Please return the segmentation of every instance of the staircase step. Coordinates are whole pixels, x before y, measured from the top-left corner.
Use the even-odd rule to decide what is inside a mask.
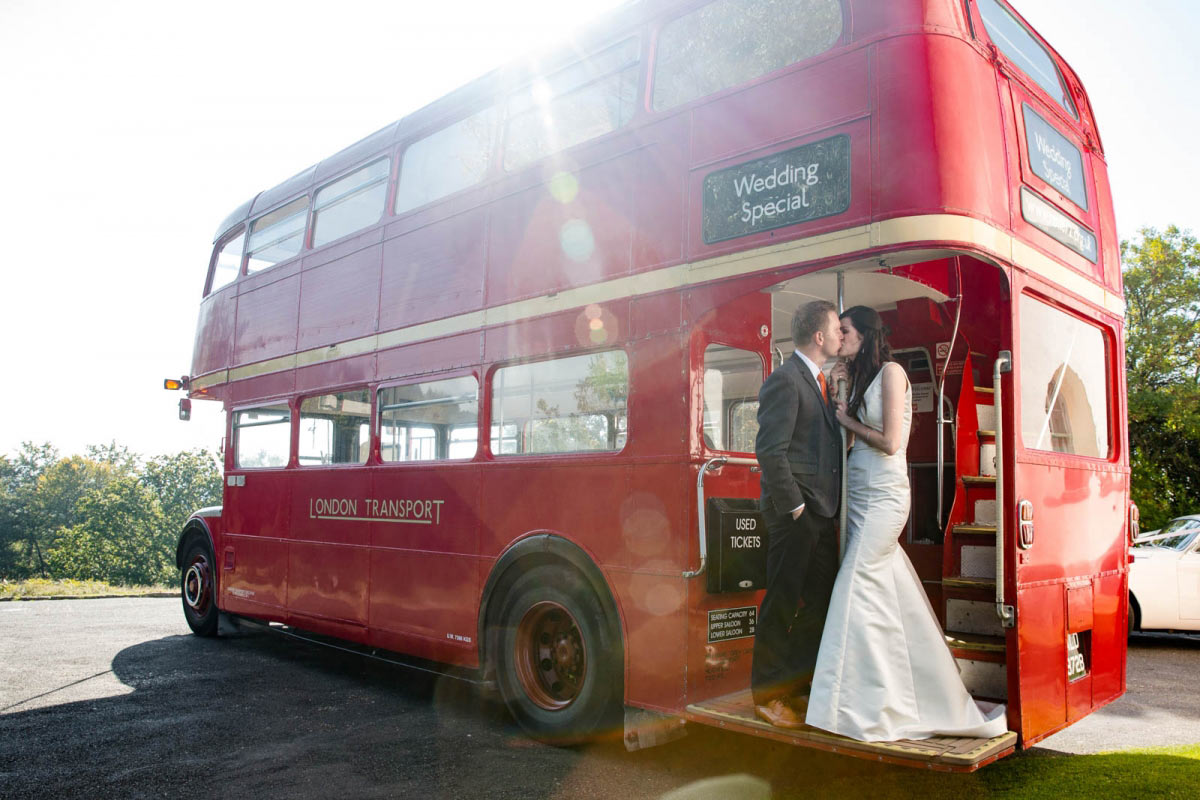
[[[985,395],[988,397],[994,396],[994,390],[992,387],[976,386],[975,385],[974,390],[975,394]]]
[[[995,430],[995,405],[984,405],[980,404],[976,406],[979,430]]]
[[[985,476],[962,476],[961,479],[966,487],[995,487],[995,475]]]
[[[987,430],[981,429],[977,431],[977,435],[981,438],[987,438],[994,439],[996,435],[995,430]]]
[[[996,529],[995,525],[970,524],[960,524],[952,527],[953,534],[974,535],[980,536],[987,535],[994,537],[996,533]]]
[[[975,577],[959,575],[944,578],[942,582],[943,587],[947,589],[980,590],[989,590],[994,592],[995,588],[995,580],[989,578]]]

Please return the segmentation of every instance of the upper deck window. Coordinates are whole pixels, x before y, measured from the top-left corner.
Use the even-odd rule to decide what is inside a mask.
[[[659,35],[655,65],[653,104],[654,110],[664,110],[747,81],[830,49],[841,37],[843,22],[840,0],[717,0],[667,24]]]
[[[246,270],[251,273],[274,265],[298,254],[301,248],[307,218],[308,196],[297,199],[251,222],[248,245],[249,255]]]
[[[403,154],[394,211],[398,213],[413,209],[478,183],[486,176],[491,162],[495,131],[495,109],[489,108],[453,124],[411,144]]]
[[[1013,15],[996,0],[977,0],[978,8],[988,34],[992,41],[1003,54],[1029,76],[1073,117],[1078,120],[1077,111],[1057,67],[1048,51]]]
[[[639,43],[632,38],[544,78],[510,97],[505,138],[505,169],[514,170],[545,156],[620,128],[632,119],[636,106],[639,80]]]
[[[216,258],[211,286],[210,293],[226,285],[236,279],[240,272],[244,252],[245,230],[240,228],[237,233],[222,244]]]
[[[377,222],[384,211],[387,189],[387,181],[390,171],[390,160],[384,157],[318,190],[314,200],[314,226],[312,246],[317,247],[340,238]]]
[[[1021,334],[1020,367],[1022,439],[1026,448],[1093,457],[1106,457],[1109,453],[1106,356],[1105,338],[1101,329],[1027,295],[1020,297]]]

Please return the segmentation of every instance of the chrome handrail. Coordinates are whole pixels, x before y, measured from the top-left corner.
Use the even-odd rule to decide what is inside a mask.
[[[682,577],[687,578],[697,577],[705,572],[707,563],[706,512],[706,507],[704,493],[704,478],[707,472],[714,471],[727,464],[758,466],[757,459],[726,456],[719,456],[708,459],[700,469],[697,479],[697,496],[698,528],[700,563],[697,569],[682,572]]]
[[[1004,604],[1004,524],[1006,508],[1004,498],[1003,420],[1002,409],[1001,375],[1012,370],[1012,353],[1006,350],[999,353],[993,367],[993,381],[996,453],[996,511],[995,570],[996,574],[995,597],[995,609],[1003,627],[1007,628],[1015,626],[1015,611],[1013,606]]]

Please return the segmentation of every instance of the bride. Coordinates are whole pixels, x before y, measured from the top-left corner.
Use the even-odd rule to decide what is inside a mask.
[[[910,495],[905,451],[911,422],[911,388],[903,368],[892,360],[883,324],[874,309],[855,305],[841,315],[844,342],[838,356],[851,361],[848,369],[840,362],[832,378],[849,378],[849,402],[840,399],[836,418],[854,437],[848,463],[848,546],[835,583],[817,661],[806,718],[808,725],[869,742],[927,738],[936,735],[988,738],[1004,734],[1007,729],[1004,707],[975,701],[966,691],[941,629],[913,567],[897,541],[909,515]]]

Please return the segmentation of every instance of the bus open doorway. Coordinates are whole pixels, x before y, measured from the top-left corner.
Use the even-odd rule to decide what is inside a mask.
[[[1006,629],[996,610],[996,428],[991,390],[992,364],[1009,345],[1008,277],[994,266],[962,255],[916,260],[902,267],[848,265],[840,271],[843,306],[866,305],[881,313],[895,358],[906,370],[914,393],[908,456],[913,510],[899,539],[920,577],[969,692],[981,701],[1008,702],[1010,665]],[[756,719],[748,687],[689,704],[687,718],[801,745],[936,770],[971,771],[1014,751],[1019,737],[1016,729],[993,739],[938,738],[880,743],[859,742],[812,729],[786,732]],[[755,409],[754,393],[744,374],[729,368],[705,371],[705,427],[712,430],[717,395],[727,399],[717,427],[729,433],[720,437],[704,435],[706,469],[720,472],[704,498],[711,513],[718,513],[712,501],[723,488],[733,488],[735,471],[752,473],[753,437],[745,428]],[[762,357],[774,368],[791,353],[790,320],[796,308],[812,299],[839,300],[838,268],[795,277],[768,287],[771,327]],[[735,349],[716,354],[708,343],[709,362],[733,364]],[[707,661],[720,661],[722,651],[737,645],[710,641]],[[742,298],[725,306],[732,316],[756,300]],[[748,682],[748,663],[742,665]],[[711,388],[719,380],[722,391]]]

